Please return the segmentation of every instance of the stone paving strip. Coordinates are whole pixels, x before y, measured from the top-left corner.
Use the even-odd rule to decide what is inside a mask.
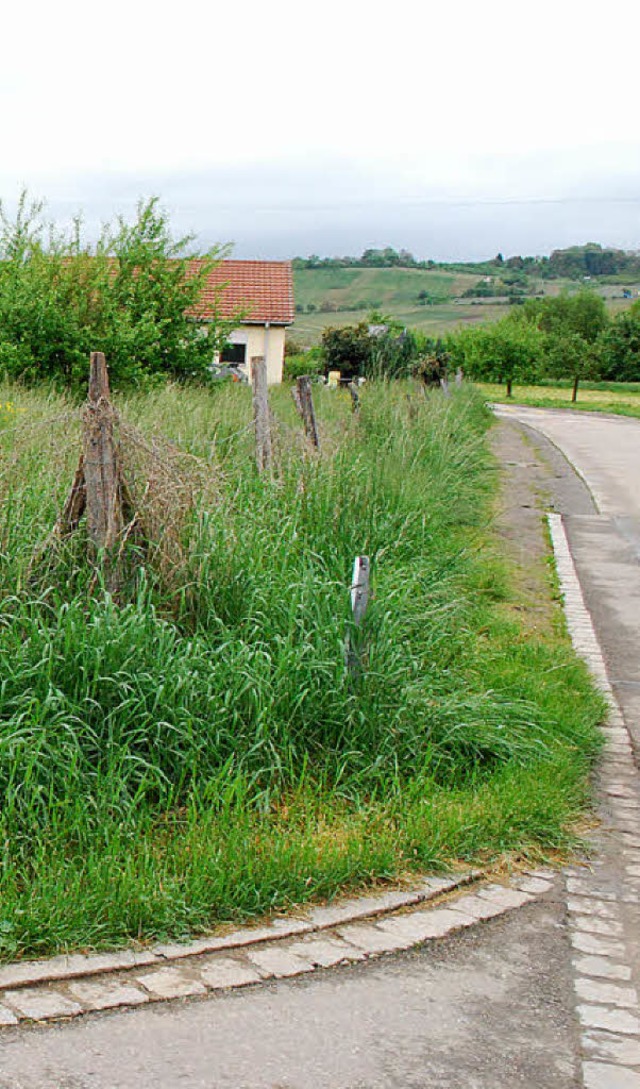
[[[148,951],[86,956],[57,957],[47,961],[8,965],[0,970],[0,1026],[14,1026],[23,1021],[49,1021],[71,1018],[84,1013],[174,999],[184,999],[293,976],[406,950],[420,943],[441,938],[527,904],[552,890],[558,874],[544,869],[518,875],[503,884],[488,881],[487,875],[474,871],[449,877],[428,877],[412,890],[389,892],[314,908],[298,918],[278,919],[269,925],[245,929],[184,944],[160,945]],[[624,985],[612,979],[611,988]]]
[[[577,1013],[581,1027],[582,1071],[584,1089],[640,1089],[640,1015],[638,997],[640,986],[640,781],[627,728],[607,676],[604,659],[583,597],[560,514],[549,514],[548,518],[569,631],[575,648],[586,661],[609,702],[608,722],[603,726],[605,742],[599,775],[601,829],[594,838],[595,854],[589,865],[566,870],[567,906],[572,948]]]

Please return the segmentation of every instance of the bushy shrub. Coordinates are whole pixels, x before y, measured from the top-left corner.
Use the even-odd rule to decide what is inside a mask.
[[[361,322],[354,326],[332,327],[325,329],[322,338],[322,349],[327,370],[339,370],[345,379],[364,375],[371,360],[372,339],[366,322]]]
[[[599,344],[601,376],[607,380],[623,382],[640,382],[640,303],[635,303],[629,310],[617,316],[600,338]]]
[[[118,217],[114,225],[105,226],[95,247],[83,240],[80,220],[69,233],[56,232],[42,217],[43,205],[29,202],[23,193],[15,220],[11,222],[0,204],[0,374],[29,383],[47,381],[67,389],[85,389],[88,357],[91,350],[102,350],[107,356],[114,387],[142,385],[162,378],[207,380],[214,353],[225,343],[231,323],[214,322],[203,326],[196,317],[203,286],[222,252],[215,246],[194,265],[191,261],[191,236],[173,240],[167,218],[155,198],[139,203],[135,220],[131,224]]]
[[[339,370],[344,378],[363,377],[370,378],[395,378],[406,377],[411,374],[424,348],[424,340],[422,336],[374,310],[370,313],[368,322],[361,322],[356,325],[326,329],[321,340],[326,370]]]
[[[284,360],[283,379],[287,381],[293,381],[302,375],[315,376],[322,373],[325,367],[322,350],[318,347],[314,347],[308,350],[286,355]]]

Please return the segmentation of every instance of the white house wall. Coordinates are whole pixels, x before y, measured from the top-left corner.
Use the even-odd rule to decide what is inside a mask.
[[[242,368],[250,377],[250,362],[253,357],[264,356],[267,362],[267,378],[268,384],[281,384],[283,376],[285,338],[285,326],[274,326],[250,325],[246,324],[240,326],[229,335],[229,342],[246,345],[246,364]]]
[[[283,326],[270,326],[244,325],[239,328],[238,332],[247,336],[247,351],[246,355],[247,365],[247,372],[249,373],[251,359],[255,356],[264,356],[267,363],[267,378],[268,384],[277,384],[282,383],[284,354],[285,330]]]

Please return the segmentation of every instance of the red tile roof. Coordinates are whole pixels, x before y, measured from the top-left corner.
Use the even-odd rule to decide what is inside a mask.
[[[227,319],[242,313],[242,323],[257,324],[291,324],[295,319],[291,262],[282,261],[223,260],[211,273],[202,296],[197,316],[204,320],[210,320],[217,316]],[[192,266],[197,268],[198,260],[193,259]]]

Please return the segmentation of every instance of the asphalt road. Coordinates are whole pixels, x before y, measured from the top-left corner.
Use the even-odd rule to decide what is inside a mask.
[[[564,905],[552,898],[410,953],[211,997],[86,1017],[71,1023],[6,1031],[0,1039],[0,1089],[235,1089],[462,1089],[576,1089],[576,1045]]]
[[[533,429],[560,450],[589,487],[595,506],[589,514],[572,504],[561,507],[575,564],[604,656],[610,680],[633,739],[637,762],[640,755],[640,419],[514,406],[499,406],[496,411],[499,416]]]
[[[515,420],[539,431],[561,450],[570,463],[587,482],[599,512],[604,515],[640,518],[640,420],[624,417],[525,407],[499,405],[494,408],[500,418]]]

